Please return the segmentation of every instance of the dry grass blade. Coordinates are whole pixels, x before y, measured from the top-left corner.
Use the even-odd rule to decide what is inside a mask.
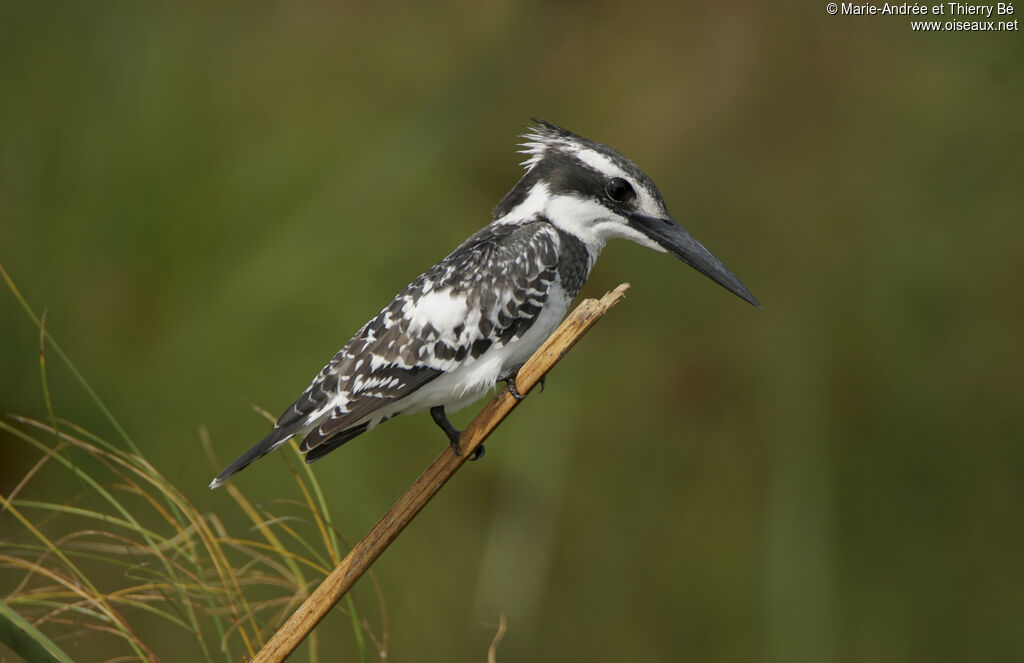
[[[507,618],[503,612],[499,617],[499,624],[494,637],[488,649],[487,659],[488,663],[497,663],[497,649],[507,630]]]
[[[166,646],[167,626],[186,637],[173,639],[174,661],[184,655],[191,660],[238,659],[254,655],[276,624],[308,595],[309,584],[302,573],[322,576],[339,557],[339,544],[315,475],[295,473],[302,496],[298,518],[254,506],[237,490],[234,499],[263,541],[247,540],[231,533],[215,514],[202,514],[183,492],[144,457],[50,335],[45,312],[37,316],[0,263],[0,277],[38,330],[40,375],[47,422],[10,414],[15,426],[0,418],[0,431],[38,451],[40,457],[6,496],[0,493],[0,570],[5,571],[0,591],[0,641],[33,661],[69,660],[50,639],[89,639],[89,649],[109,660],[157,661],[163,658],[149,646],[149,638]],[[53,354],[70,371],[124,442],[116,444],[56,415],[50,396],[48,374]],[[386,642],[386,632],[378,639],[350,605],[359,659],[366,659],[363,629],[374,643]],[[299,521],[312,525],[316,534],[306,539],[290,524]],[[73,496],[49,497],[57,484],[76,492]],[[196,649],[185,654],[190,639]],[[210,447],[205,433],[201,442]],[[311,648],[311,662],[318,658]]]
[[[0,616],[0,641],[33,655],[29,660],[50,660],[40,653],[50,647],[44,629],[59,637],[118,639],[130,648],[132,661],[163,658],[148,648],[145,635],[134,630],[136,618],[146,615],[149,632],[156,621],[188,635],[199,648],[194,660],[213,660],[220,648],[229,660],[238,660],[238,645],[243,656],[253,654],[276,626],[307,596],[310,588],[302,573],[324,575],[337,552],[329,544],[330,519],[317,510],[313,491],[302,490],[303,500],[282,503],[301,510],[299,517],[258,509],[239,493],[236,504],[248,515],[256,540],[234,537],[214,516],[201,514],[166,478],[123,451],[95,445],[38,421],[16,417],[17,421],[56,439],[65,452],[56,454],[37,438],[0,420],[0,428],[35,446],[55,467],[48,469],[72,474],[85,488],[80,505],[20,497],[11,500],[0,494],[0,515],[19,524],[23,537],[0,539],[0,569],[25,574],[2,598],[13,616]],[[101,467],[88,473],[68,456],[85,453]],[[365,658],[364,623],[353,617],[359,629],[358,658]],[[314,534],[306,540],[289,523],[304,523]],[[107,577],[100,591],[90,577]],[[30,492],[29,482],[22,482],[20,493]],[[69,531],[63,524],[71,521],[75,527]],[[206,638],[212,624],[215,638]]]

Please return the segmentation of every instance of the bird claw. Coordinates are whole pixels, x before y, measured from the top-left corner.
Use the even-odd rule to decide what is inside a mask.
[[[517,401],[523,400],[526,397],[518,391],[515,380],[515,376],[511,376],[505,380],[509,394]]]
[[[516,383],[516,378],[520,369],[522,368],[523,364],[519,364],[506,370],[499,375],[498,381],[505,381],[509,394],[517,401],[522,401],[526,396],[518,390]],[[542,376],[539,381],[541,393],[543,393],[547,376]]]
[[[486,451],[484,445],[480,444],[473,450],[473,454],[467,459],[470,461],[474,461],[484,456]],[[450,441],[450,445],[452,450],[455,455],[461,456],[462,454],[458,440],[458,434],[452,439]]]
[[[516,401],[520,401],[524,399],[525,395],[520,393],[516,385],[515,377],[514,375],[509,377],[505,380],[509,393]],[[543,393],[545,386],[546,376],[542,376],[539,381],[540,387],[540,393]]]

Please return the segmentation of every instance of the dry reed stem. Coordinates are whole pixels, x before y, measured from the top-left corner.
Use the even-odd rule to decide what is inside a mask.
[[[278,663],[285,660],[354,584],[473,452],[519,403],[504,389],[485,407],[461,433],[460,440],[461,456],[445,449],[313,592],[271,638],[250,663]],[[608,310],[624,296],[630,284],[624,283],[597,300],[587,298],[573,311],[517,373],[516,385],[521,394],[526,395],[543,377]]]

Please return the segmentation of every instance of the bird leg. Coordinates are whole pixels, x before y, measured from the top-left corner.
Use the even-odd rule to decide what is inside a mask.
[[[448,436],[452,450],[457,455],[462,455],[459,444],[460,431],[456,430],[447,418],[443,404],[430,409],[430,414],[435,422],[445,433]],[[484,455],[485,449],[483,445],[478,445],[469,459],[471,461],[477,460]]]
[[[500,372],[496,381],[504,381],[510,394],[515,400],[519,401],[526,397],[520,393],[516,385],[516,377],[519,371],[525,363],[519,363],[504,369]],[[540,378],[540,391],[543,392],[545,386],[546,376]]]

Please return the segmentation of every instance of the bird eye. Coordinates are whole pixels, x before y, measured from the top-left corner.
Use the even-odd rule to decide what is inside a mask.
[[[606,185],[606,192],[610,199],[616,202],[622,203],[626,202],[636,195],[633,188],[626,180],[617,177],[609,179]]]

